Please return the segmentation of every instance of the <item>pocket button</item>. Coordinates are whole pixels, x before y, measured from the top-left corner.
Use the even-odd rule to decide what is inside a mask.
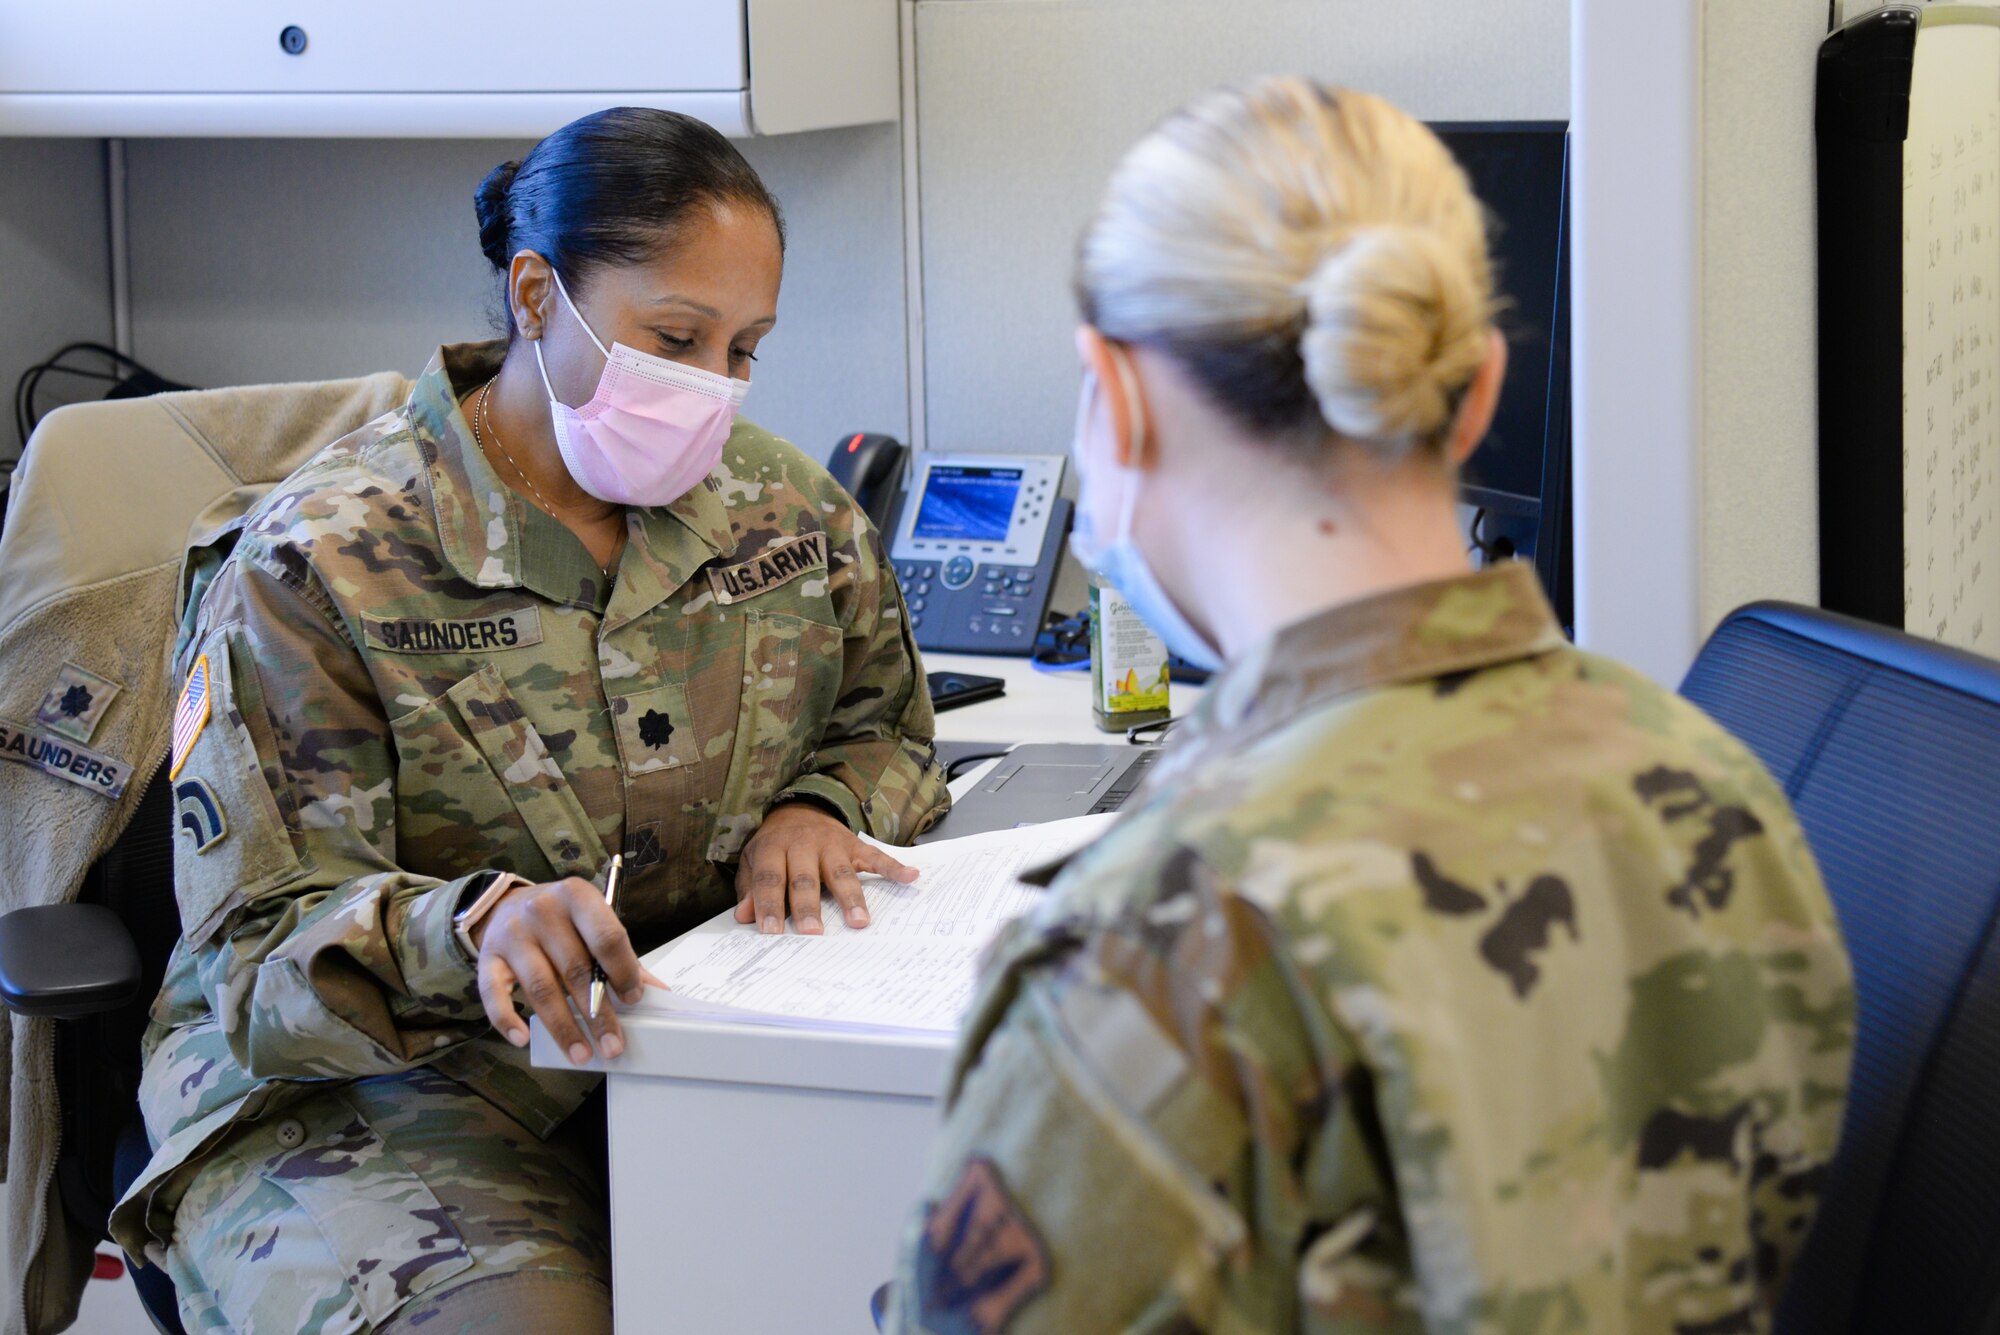
[[[306,1135],[304,1124],[296,1119],[286,1119],[276,1126],[276,1137],[280,1146],[288,1150],[295,1149],[304,1143]]]

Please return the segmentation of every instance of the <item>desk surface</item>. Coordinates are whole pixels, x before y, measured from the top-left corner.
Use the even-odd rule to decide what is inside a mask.
[[[593,1058],[587,1068],[611,1075],[664,1077],[912,1095],[936,1092],[952,1042],[948,1036],[897,1038],[845,1035],[693,1020],[657,1011],[622,1012],[628,1051],[616,1062]],[[1002,677],[1007,683],[1006,695],[938,714],[939,740],[998,742],[1107,742],[1117,737],[1097,730],[1090,711],[1090,673],[1038,673],[1026,659],[956,655],[927,655],[925,669]],[[536,1065],[567,1068],[569,1062],[533,1020],[531,1056]],[[1177,713],[1191,709],[1201,688],[1175,685],[1171,695]],[[694,930],[726,930],[727,923],[710,923]]]
[[[821,1089],[875,1089],[884,1093],[929,1093],[939,1086],[952,1040],[945,1036],[896,1039],[828,1035],[770,1027],[698,1021],[658,1011],[629,1011],[619,1017],[626,1033],[626,1053],[616,1061],[591,1060],[590,1069],[612,1075],[641,1075],[807,1085]],[[1112,741],[1119,734],[1100,731],[1090,716],[1089,671],[1035,671],[1024,658],[979,658],[970,654],[933,654],[923,659],[927,671],[958,671],[1006,679],[1006,694],[938,714],[939,741]],[[539,1021],[531,1021],[532,1055],[535,1064],[566,1068],[571,1062],[550,1042]],[[1174,684],[1175,713],[1193,708],[1201,687]],[[726,929],[726,923],[711,923],[695,931]]]
[[[940,712],[937,716],[937,737],[943,741],[1058,742],[1101,742],[1118,740],[1120,735],[1098,730],[1091,711],[1091,673],[1087,671],[1045,672],[1036,670],[1026,658],[927,653],[924,659],[925,670],[1000,677],[1006,682],[1006,693],[999,698]],[[1175,683],[1170,688],[1171,703],[1176,716],[1192,710],[1203,688]]]

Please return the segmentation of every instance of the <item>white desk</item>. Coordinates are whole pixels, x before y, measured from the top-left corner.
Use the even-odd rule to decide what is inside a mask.
[[[809,1034],[637,1012],[624,1018],[627,1053],[616,1063],[592,1063],[606,1073],[615,1322],[618,1335],[682,1331],[721,1335],[764,1335],[793,1331],[846,1335],[870,1333],[869,1296],[892,1272],[899,1230],[919,1192],[924,1153],[936,1129],[950,1040]],[[538,1065],[568,1065],[537,1022],[532,1056]]]
[[[1056,742],[1102,742],[1119,740],[1119,734],[1101,732],[1095,726],[1091,710],[1091,674],[1087,671],[1045,672],[1034,670],[1027,658],[988,658],[970,655],[938,654],[924,657],[926,671],[944,671],[1004,678],[1007,690],[1002,697],[939,712],[936,717],[938,739],[947,741]],[[1197,690],[1175,685],[1170,692],[1177,711],[1188,708]]]
[[[868,1298],[892,1273],[900,1232],[918,1195],[951,1045],[947,1038],[889,1038],[801,1033],[640,1012],[623,1018],[627,1052],[615,1063],[592,1062],[606,1073],[616,1327],[619,1335],[694,1330],[708,1335],[863,1335],[873,1331]],[[1096,729],[1090,714],[1089,673],[1036,673],[1025,660],[938,654],[925,668],[1004,677],[1007,695],[939,714],[939,738],[946,740],[1093,742],[1114,739]],[[531,1055],[538,1066],[569,1066],[536,1021]],[[1190,708],[1198,691],[1174,686],[1176,712]]]

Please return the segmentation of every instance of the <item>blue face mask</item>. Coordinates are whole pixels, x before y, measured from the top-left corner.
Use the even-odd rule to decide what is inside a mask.
[[[1138,471],[1133,469],[1126,479],[1115,537],[1106,545],[1098,533],[1085,497],[1080,494],[1070,544],[1072,553],[1094,575],[1117,588],[1141,618],[1161,639],[1171,653],[1203,671],[1219,671],[1224,664],[1219,650],[1190,623],[1163,588],[1131,535],[1137,492]],[[1072,460],[1083,492],[1092,486],[1084,464],[1084,448],[1099,387],[1095,374],[1086,370],[1072,446]],[[1119,349],[1111,350],[1135,415],[1144,413],[1143,403]]]

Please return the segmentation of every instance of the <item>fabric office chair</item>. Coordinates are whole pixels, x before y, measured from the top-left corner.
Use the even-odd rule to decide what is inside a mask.
[[[2000,943],[1993,931],[2000,902],[2000,664],[1859,621],[1803,607],[1761,602],[1735,612],[1716,630],[1688,674],[1681,691],[1759,754],[1793,801],[1835,903],[1853,959],[1859,1011],[1849,1108],[1818,1218],[1779,1317],[1779,1335],[1991,1335],[2000,1329],[2000,1090]]]
[[[21,909],[0,918],[0,1001],[20,1013],[56,1017],[56,1081],[61,1091],[61,1148],[56,1165],[58,1196],[69,1220],[91,1237],[106,1237],[109,1210],[147,1163],[151,1151],[139,1112],[140,1041],[180,925],[174,889],[170,786],[162,766],[112,848],[91,866],[74,904]],[[132,1270],[132,1277],[147,1314],[165,1335],[184,1335],[171,1281],[157,1269]]]
[[[55,778],[36,765],[0,764],[0,911],[0,995],[18,1014],[0,1018],[0,1070],[8,1073],[5,1267],[33,1335],[60,1330],[72,1320],[103,1234],[104,1212],[149,1156],[134,1102],[140,1034],[168,952],[179,934],[171,877],[171,804],[163,780],[139,784],[166,757],[175,687],[168,670],[188,542],[219,532],[320,446],[405,401],[410,381],[392,372],[352,380],[182,393],[65,407],[44,418],[13,481],[0,542],[0,717],[18,731],[37,718],[57,675],[78,666],[117,687],[79,742],[123,766],[132,779],[121,796]],[[164,1275],[140,1270],[139,1284],[164,1329],[178,1329]]]

